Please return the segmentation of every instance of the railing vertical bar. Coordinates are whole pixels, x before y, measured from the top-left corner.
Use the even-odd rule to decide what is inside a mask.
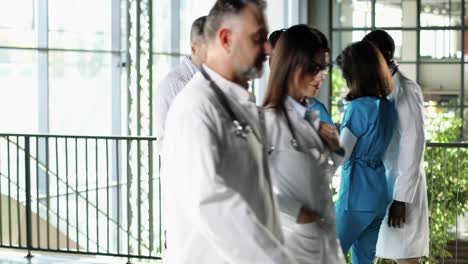
[[[455,246],[455,264],[459,263],[458,262],[458,227],[459,205],[459,184],[460,172],[459,159],[460,153],[460,149],[458,146],[457,151],[457,173],[456,190],[457,188],[456,197],[456,228],[455,235],[456,233]]]
[[[89,139],[85,138],[85,167],[86,187],[86,244],[87,252],[90,252],[89,247],[89,177],[88,158],[88,140]]]
[[[446,239],[446,234],[447,230],[446,225],[446,213],[445,215],[446,209],[446,202],[447,186],[446,182],[447,170],[447,148],[444,148],[444,178],[443,176],[444,182],[444,188],[443,207],[443,237],[444,241],[448,241]],[[445,254],[443,254],[442,257],[442,263],[444,264],[445,262]],[[447,245],[443,246],[446,248]]]
[[[57,230],[56,235],[57,243],[56,241],[57,250],[61,249],[60,248],[60,237],[59,233],[60,227],[60,191],[59,184],[60,186],[59,159],[59,146],[58,142],[59,142],[57,137],[55,137],[55,148],[56,172],[56,196],[57,194],[56,201],[57,206],[56,215],[57,219],[56,220],[56,226]]]
[[[130,140],[126,140],[127,144],[126,154],[127,172],[127,194],[126,198],[127,202],[127,250],[128,250],[127,254],[130,255],[131,252],[130,247],[130,218],[131,214],[130,209],[131,208],[129,196],[130,192],[130,169],[129,160],[130,144],[131,144]]]
[[[69,224],[69,177],[69,173],[68,154],[68,138],[65,138],[65,161],[66,185],[65,183],[66,187],[66,236],[67,242],[66,240],[67,251],[71,250],[70,249],[70,245]]]
[[[3,246],[3,211],[2,204],[3,202],[1,197],[2,191],[2,179],[3,179],[1,175],[2,172],[1,167],[2,167],[1,164],[2,164],[1,161],[2,160],[0,156],[0,247],[1,246]],[[0,154],[1,156],[2,151],[1,144],[1,140],[0,142]]]
[[[99,205],[99,198],[98,200],[99,194],[98,196],[99,188],[99,176],[98,178],[99,173],[98,168],[99,170],[98,161],[99,157],[98,148],[98,140],[96,137],[95,142],[95,172],[96,184],[95,188],[96,194],[96,252],[100,253],[99,252]]]
[[[9,245],[12,246],[12,231],[11,206],[11,163],[11,159],[10,154],[11,156],[10,147],[10,138],[8,135],[7,140],[8,143],[7,148],[8,155],[7,158],[7,164],[8,184],[8,212],[9,240]]]
[[[137,203],[138,233],[138,255],[141,255],[141,205],[141,154],[140,156],[141,150],[141,144],[140,140],[137,140],[137,191]]]
[[[106,156],[106,192],[107,196],[106,199],[107,205],[106,203],[107,221],[107,253],[109,253],[110,237],[109,232],[110,234],[110,220],[109,216],[110,212],[109,207],[109,199],[110,201],[109,194],[109,157],[108,153],[109,153],[108,143],[108,139],[105,140]]]
[[[47,228],[46,226],[47,234],[47,248],[50,249],[50,200],[49,202],[50,196],[50,178],[49,157],[49,138],[45,138],[45,154],[46,172],[45,177],[46,175],[46,210]]]
[[[148,193],[149,199],[149,248],[149,254],[151,257],[154,249],[154,239],[153,232],[154,234],[153,221],[153,211],[154,213],[153,206],[153,154],[152,141],[148,139],[148,163],[149,167],[148,171],[149,177],[148,175],[149,183],[149,195]]]
[[[32,209],[31,200],[31,185],[30,156],[31,158],[30,149],[30,139],[27,135],[25,138],[25,182],[26,210],[26,241],[28,252],[28,257],[31,257],[32,243],[32,218],[31,213]],[[37,137],[36,140],[37,143]]]
[[[119,145],[119,140],[116,139],[116,168],[117,188],[117,236],[117,254],[120,254],[120,225],[121,227],[120,220],[120,187],[121,189],[120,182],[120,164]]]
[[[38,136],[36,139],[36,207],[37,209],[36,214],[36,218],[37,238],[37,248],[41,248],[40,243],[40,219],[39,214],[40,216],[39,197],[39,189],[40,185],[39,180],[39,164],[40,160],[39,151],[39,143],[40,139]]]
[[[17,205],[17,217],[18,237],[18,244],[20,248],[22,245],[22,235],[21,228],[20,205],[20,195],[19,197],[20,189],[20,181],[19,172],[20,168],[19,161],[20,157],[19,152],[20,144],[19,139],[20,141],[19,136],[16,136],[17,147],[16,150],[16,162],[17,160],[16,167],[17,174],[16,185],[16,191],[17,197],[16,195]]]
[[[76,222],[76,250],[79,251],[79,225],[79,198],[78,200],[79,192],[79,182],[78,184],[79,179],[78,172],[79,174],[78,165],[78,138],[75,138],[75,191],[76,195],[75,199],[76,203],[75,208],[76,214],[75,218]]]
[[[435,175],[433,174],[434,158],[435,147],[431,147],[431,158],[429,162],[431,179],[431,197],[430,202],[429,215],[432,215],[434,198],[434,181]],[[429,232],[430,238],[430,248],[432,248],[433,243],[431,235],[432,232]],[[432,257],[432,251],[430,251],[430,257]],[[431,225],[433,224],[431,223],[430,223]]]
[[[162,205],[161,196],[162,198],[161,191],[161,156],[158,155],[158,192],[159,198],[158,203],[159,209],[158,207],[159,217],[159,253],[162,253],[163,247],[162,236],[163,232],[162,225]]]

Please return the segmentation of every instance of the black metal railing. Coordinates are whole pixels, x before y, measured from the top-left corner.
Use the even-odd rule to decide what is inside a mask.
[[[156,139],[151,137],[105,137],[45,135],[0,134],[0,247],[23,249],[30,251],[44,251],[101,255],[132,258],[160,259],[162,247],[160,187],[157,156],[154,152],[156,145]]]
[[[468,229],[463,231],[460,227],[468,228],[468,226],[461,221],[468,210],[468,143],[428,143],[426,147],[425,159],[426,165],[425,169],[427,182],[430,226],[430,256],[431,263],[463,263],[468,262]]]
[[[161,187],[159,175],[159,162],[155,153],[157,139],[150,137],[104,137],[48,135],[0,134],[0,247],[20,249],[31,251],[46,251],[78,254],[101,255],[132,258],[161,259],[162,246],[161,205]],[[431,263],[460,263],[468,254],[465,240],[468,234],[460,231],[460,218],[468,209],[468,143],[427,143],[425,157],[425,165],[430,213],[431,245]]]

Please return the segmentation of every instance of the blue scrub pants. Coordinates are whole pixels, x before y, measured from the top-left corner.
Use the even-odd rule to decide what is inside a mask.
[[[340,241],[344,254],[346,254],[351,247],[352,264],[373,264],[376,251],[376,245],[381,224],[385,214],[385,210],[378,212],[346,211],[338,207],[336,210],[336,217],[337,235]]]

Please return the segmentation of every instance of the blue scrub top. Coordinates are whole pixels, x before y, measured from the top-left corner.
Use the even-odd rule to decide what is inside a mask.
[[[311,98],[311,103],[308,109],[314,111],[318,111],[319,113],[320,122],[321,121],[330,124],[334,125],[334,124],[325,106],[318,100],[314,98]]]
[[[385,169],[382,160],[384,154],[390,142],[397,120],[397,113],[392,103],[385,98],[369,97],[362,97],[352,100],[347,107],[341,125],[341,131],[346,127],[357,139],[350,158],[344,162],[342,169],[339,196],[336,206],[346,210],[359,211],[377,212],[381,210],[385,211],[389,202],[387,192],[387,183],[385,173]]]

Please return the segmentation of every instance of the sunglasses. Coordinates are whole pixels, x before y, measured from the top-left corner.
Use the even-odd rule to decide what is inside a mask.
[[[308,73],[316,75],[317,74],[321,72],[325,75],[329,73],[330,66],[331,65],[327,63],[323,65],[316,63],[313,62],[308,66],[307,71]]]

